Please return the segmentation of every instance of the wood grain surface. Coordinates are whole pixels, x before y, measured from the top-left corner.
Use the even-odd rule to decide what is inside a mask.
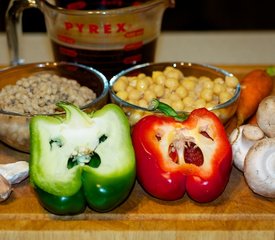
[[[78,239],[163,239],[266,239],[264,240],[275,239],[275,200],[264,198],[253,194],[246,184],[242,173],[233,167],[229,183],[223,194],[213,202],[205,204],[199,204],[191,200],[187,195],[179,201],[169,202],[157,200],[148,195],[137,182],[128,200],[116,209],[107,213],[97,213],[87,208],[82,215],[60,217],[49,213],[41,207],[29,183],[28,179],[14,187],[13,192],[8,200],[0,204],[0,239]],[[28,160],[29,155],[18,152],[0,143],[0,163],[12,162],[20,160]],[[249,71],[256,68],[266,68],[266,66],[258,66],[221,66],[240,78]]]

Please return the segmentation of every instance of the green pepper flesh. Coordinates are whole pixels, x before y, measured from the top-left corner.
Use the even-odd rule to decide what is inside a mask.
[[[127,197],[132,189],[135,182],[135,156],[130,135],[130,127],[127,119],[121,108],[113,104],[108,104],[101,109],[91,114],[87,114],[71,104],[63,103],[59,103],[59,107],[62,107],[66,113],[65,119],[59,117],[47,116],[36,116],[31,119],[30,127],[31,139],[30,179],[43,206],[50,211],[57,214],[75,214],[83,211],[83,206],[87,202],[88,206],[94,210],[102,212],[109,211],[121,204]],[[76,210],[71,211],[72,208],[70,200],[80,202]],[[49,204],[51,195],[55,204]],[[56,204],[56,208],[52,206]]]

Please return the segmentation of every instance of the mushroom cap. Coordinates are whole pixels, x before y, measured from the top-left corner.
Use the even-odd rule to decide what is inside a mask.
[[[264,138],[264,139],[257,141],[249,150],[246,156],[244,164],[244,174],[246,181],[248,185],[254,193],[258,194],[265,197],[275,198],[275,138]]]
[[[264,133],[263,132],[258,126],[249,124],[245,124],[247,125],[242,125],[239,127],[233,130],[229,137],[229,140],[232,146],[233,158],[234,166],[238,168],[241,171],[243,171],[245,158],[248,151],[255,142],[265,137]]]
[[[257,123],[259,126],[268,137],[275,137],[275,96],[268,96],[262,100],[258,107],[256,115]]]

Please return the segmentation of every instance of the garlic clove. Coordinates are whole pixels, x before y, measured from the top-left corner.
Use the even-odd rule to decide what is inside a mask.
[[[11,184],[15,184],[20,182],[27,178],[29,174],[29,163],[25,161],[19,161],[17,162],[5,164],[0,164],[0,174]]]
[[[0,173],[0,202],[2,202],[6,200],[10,195],[12,191],[11,185],[9,181],[6,180],[8,179],[5,179]]]

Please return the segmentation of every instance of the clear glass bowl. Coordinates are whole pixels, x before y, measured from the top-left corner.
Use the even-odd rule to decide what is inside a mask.
[[[84,111],[89,112],[93,111],[102,107],[108,102],[108,82],[104,75],[95,69],[78,64],[62,62],[46,62],[44,63],[33,63],[10,67],[4,69],[0,71],[0,89],[7,85],[13,85],[20,79],[24,77],[28,77],[31,75],[39,73],[49,73],[70,79],[76,80],[81,86],[85,86],[93,90],[96,94],[96,98],[86,105],[81,107]],[[21,114],[0,110],[0,140],[11,147],[24,152],[29,152],[29,122],[33,115]],[[65,113],[57,113],[55,114],[48,114],[51,115],[61,115]]]
[[[234,77],[233,74],[228,72],[224,70],[211,65],[201,64],[186,62],[164,62],[160,63],[150,63],[140,64],[120,72],[111,79],[109,83],[109,88],[110,98],[112,102],[122,107],[127,116],[132,126],[136,121],[144,116],[153,113],[146,108],[135,105],[123,100],[117,96],[113,88],[114,85],[119,78],[123,76],[136,76],[141,73],[143,73],[148,76],[152,76],[152,71],[163,71],[167,66],[171,66],[175,68],[180,70],[185,76],[193,76],[198,77],[205,76],[214,79],[219,77],[225,79],[226,76],[230,77]],[[233,116],[236,111],[240,94],[241,89],[239,84],[238,84],[235,91],[234,96],[229,100],[221,104],[216,105],[208,109],[216,114],[224,124]],[[154,114],[158,114],[157,112],[153,112]],[[180,112],[183,113],[190,113],[188,112]]]

